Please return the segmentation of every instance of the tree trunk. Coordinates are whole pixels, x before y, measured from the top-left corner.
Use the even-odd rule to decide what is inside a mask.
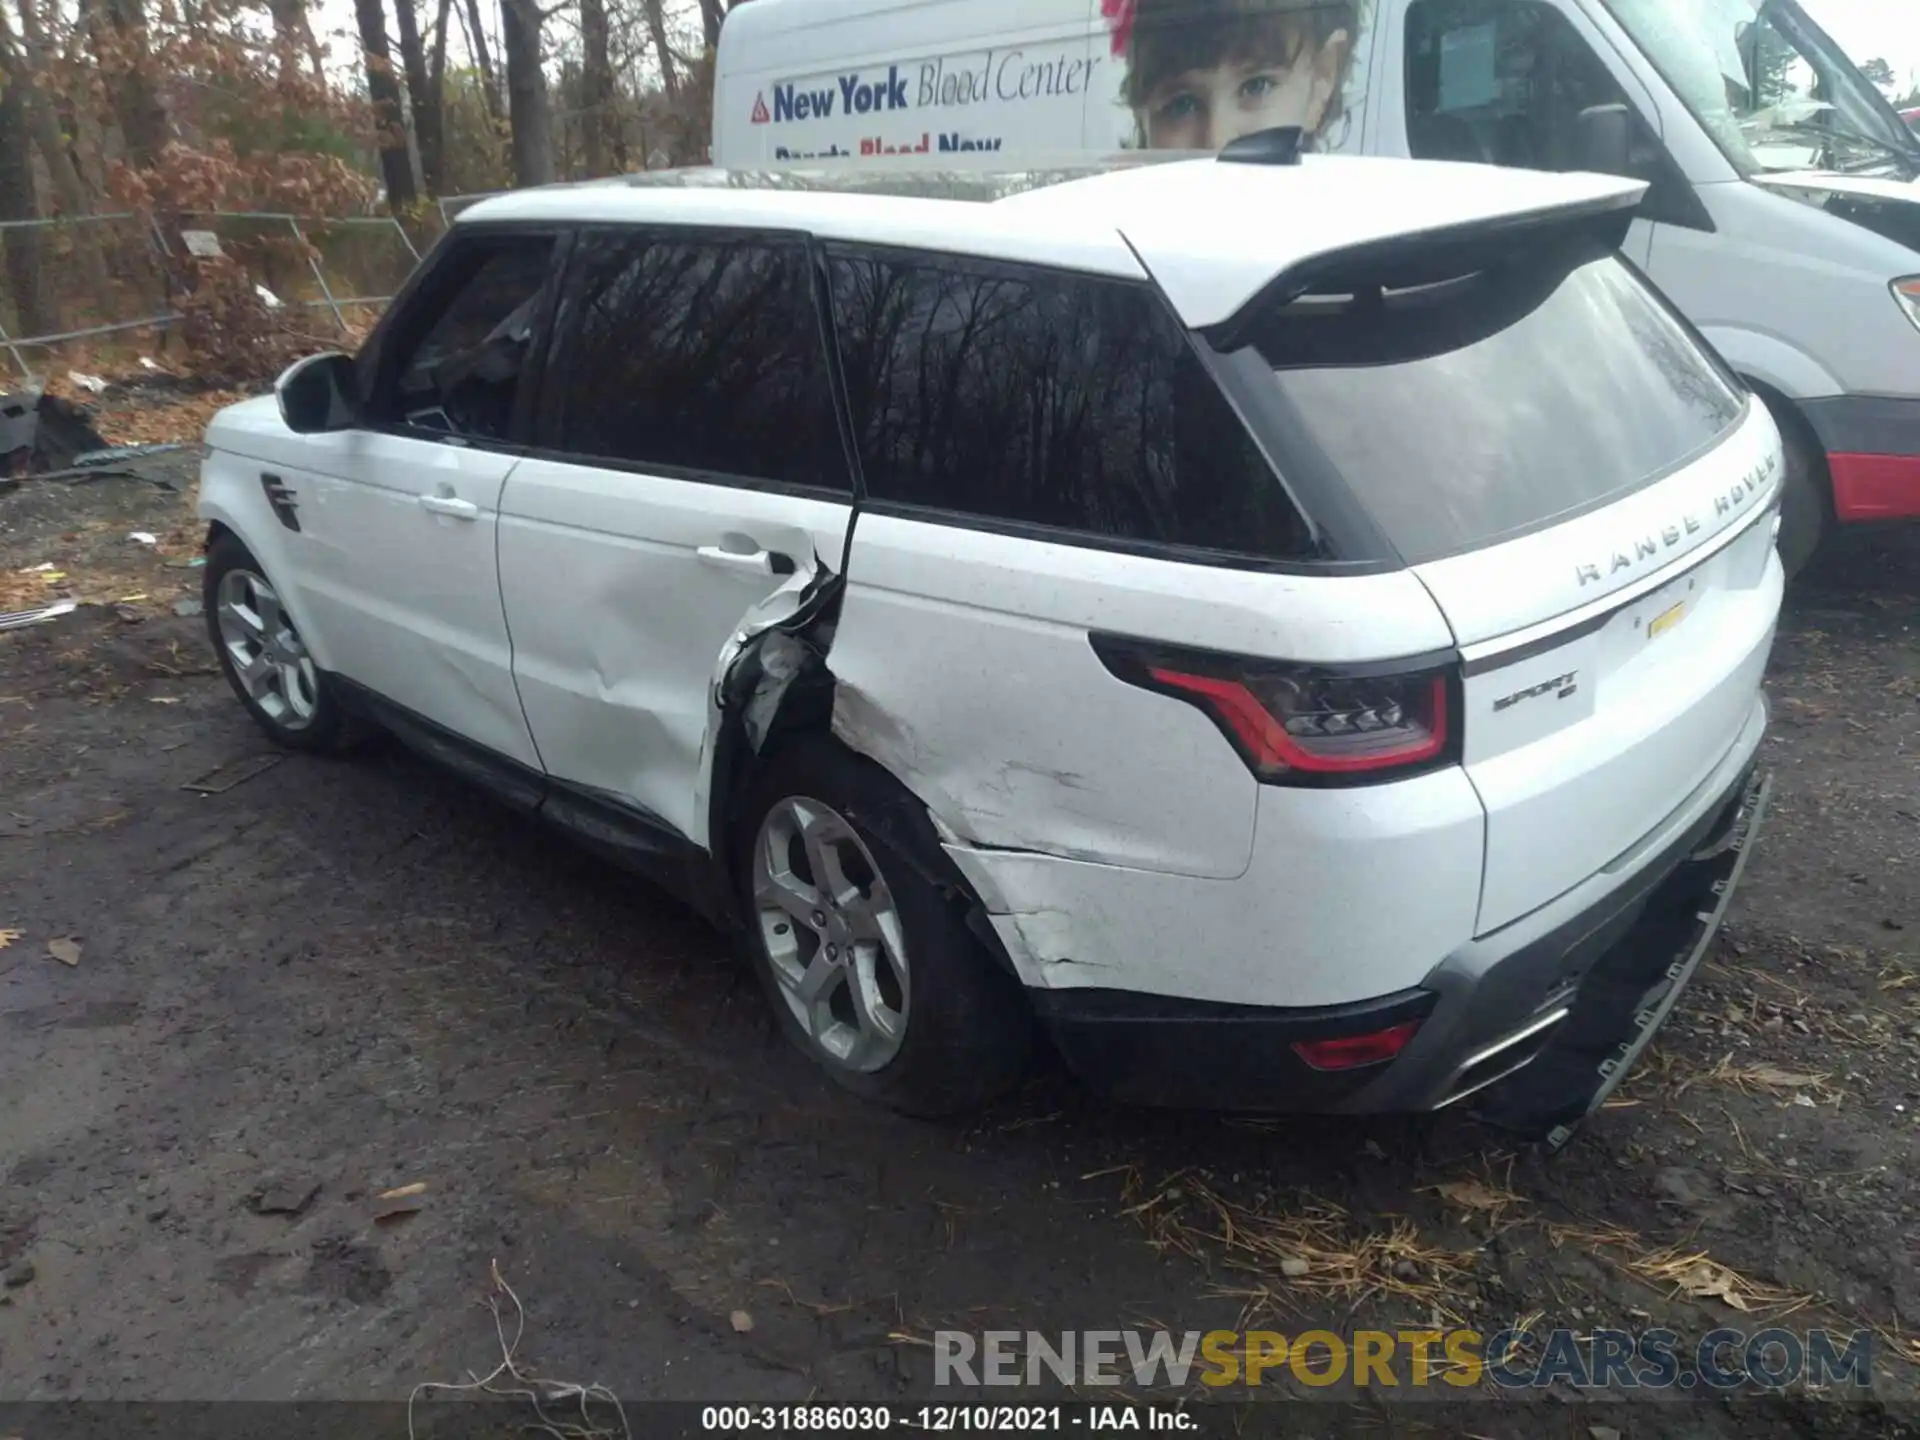
[[[700,0],[700,9],[706,46],[709,51],[716,50],[718,43],[721,29],[727,8],[724,0]]]
[[[439,195],[441,187],[443,150],[438,94],[430,86],[426,57],[414,8],[415,0],[395,0],[395,11],[405,79],[426,190],[431,195]]]
[[[599,176],[614,173],[609,161],[624,171],[624,148],[615,106],[616,92],[610,57],[609,28],[605,0],[580,0],[580,19],[583,53],[582,80],[583,117],[583,153],[588,176]]]
[[[490,118],[497,123],[501,118],[497,72],[493,62],[479,6],[478,0],[464,0],[465,25],[471,53],[480,74],[484,97]]]
[[[432,49],[428,66],[427,91],[424,108],[416,109],[416,122],[420,136],[429,192],[437,196],[443,191],[445,166],[445,80],[448,27],[451,22],[451,0],[439,0]]]
[[[668,44],[664,16],[664,0],[643,0],[643,9],[648,30],[660,67],[663,86],[670,104],[678,103],[679,83]]]
[[[369,95],[378,131],[377,143],[389,207],[396,214],[414,204],[417,199],[400,92],[387,41],[383,0],[354,0],[367,77]]]
[[[147,32],[141,0],[99,0],[92,12],[97,52],[107,75],[118,77],[113,87],[114,106],[129,160],[137,168],[152,168],[168,140],[168,119],[152,74],[154,63],[147,42]]]
[[[0,53],[5,59],[0,75],[9,92],[17,92],[19,104],[50,179],[60,214],[71,219],[93,213],[92,199],[78,171],[46,88],[35,81],[44,71],[47,63],[39,17],[31,0],[21,0],[23,44],[16,50],[4,10],[0,8]],[[86,293],[103,298],[109,293],[107,268],[101,254],[99,227],[82,225],[70,230],[73,260]],[[9,137],[19,134],[24,144],[25,133],[10,128]]]
[[[38,219],[28,128],[29,118],[25,69],[8,35],[0,62],[0,220],[12,221]],[[5,270],[15,309],[14,338],[52,334],[60,330],[58,310],[44,282],[42,230],[21,225],[4,231]]]
[[[312,82],[324,89],[326,82],[323,53],[311,23],[306,0],[267,0],[274,30],[276,79],[283,91],[289,89],[303,65],[308,67]]]
[[[555,177],[551,109],[541,55],[541,13],[536,0],[502,0],[502,41],[505,58],[514,183],[521,187],[552,183]]]
[[[21,0],[24,60],[21,88],[35,142],[47,170],[61,211],[70,217],[92,213],[91,200],[66,141],[57,116],[44,88],[34,82],[33,78],[46,72],[47,58],[42,29],[32,0]],[[0,42],[12,47],[4,12],[0,9]],[[7,71],[8,84],[14,82],[11,64]]]

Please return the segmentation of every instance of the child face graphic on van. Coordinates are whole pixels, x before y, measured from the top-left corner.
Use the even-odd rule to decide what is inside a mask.
[[[1136,118],[1136,143],[1151,149],[1217,150],[1239,136],[1278,126],[1295,126],[1316,134],[1338,113],[1340,92],[1351,50],[1352,6],[1342,0],[1102,0],[1116,55],[1124,54],[1128,66],[1123,96]]]

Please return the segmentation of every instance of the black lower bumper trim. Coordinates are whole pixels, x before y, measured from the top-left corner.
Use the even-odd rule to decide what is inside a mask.
[[[1337,1071],[1315,1070],[1290,1048],[1295,1041],[1373,1033],[1430,1014],[1439,997],[1419,988],[1353,1005],[1288,1009],[1240,1006],[1112,990],[1076,989],[1029,992],[1033,1006],[1069,1069],[1090,1086],[1124,1101],[1151,1106],[1268,1113],[1333,1109],[1386,1068],[1378,1064]]]
[[[1465,1098],[1488,1121],[1535,1138],[1563,1140],[1573,1124],[1602,1104],[1650,1041],[1699,964],[1739,881],[1766,803],[1771,781],[1751,768],[1721,794],[1725,797],[1627,882],[1598,903],[1534,940],[1452,975],[1444,964],[1421,987],[1353,1005],[1304,1009],[1237,1006],[1109,990],[1029,991],[1033,1006],[1069,1068],[1095,1088],[1133,1103],[1224,1111],[1372,1113],[1432,1110]],[[1399,1059],[1343,1071],[1316,1071],[1292,1049],[1294,1041],[1373,1033],[1412,1018],[1423,1024]]]
[[[1486,1121],[1560,1147],[1579,1121],[1600,1108],[1617,1089],[1663,1025],[1704,958],[1740,882],[1771,793],[1771,777],[1755,776],[1748,783],[1725,833],[1712,838],[1692,860],[1651,901],[1638,922],[1587,976],[1566,1020],[1521,1077],[1489,1087],[1478,1099],[1475,1109]]]

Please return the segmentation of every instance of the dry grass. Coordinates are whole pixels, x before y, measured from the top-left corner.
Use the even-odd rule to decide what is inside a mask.
[[[1815,1302],[1813,1296],[1800,1294],[1748,1277],[1711,1258],[1706,1251],[1690,1251],[1683,1247],[1670,1247],[1663,1250],[1630,1258],[1625,1267],[1644,1281],[1668,1287],[1671,1292],[1694,1300],[1714,1298],[1741,1312],[1765,1312],[1777,1319]]]
[[[53,571],[12,571],[0,572],[0,614],[38,608],[60,597],[67,577],[57,569]]]
[[[1712,1068],[1696,1077],[1698,1082],[1727,1085],[1747,1095],[1761,1094],[1790,1097],[1805,1095],[1816,1103],[1838,1104],[1845,1093],[1832,1082],[1830,1074],[1789,1070],[1771,1063],[1735,1064],[1730,1051]],[[1682,1091],[1696,1081],[1690,1080],[1681,1086]]]
[[[1676,1246],[1645,1250],[1640,1236],[1624,1227],[1613,1225],[1570,1225],[1550,1223],[1544,1228],[1556,1249],[1570,1243],[1604,1256],[1638,1279],[1692,1300],[1714,1299],[1742,1313],[1764,1312],[1777,1319],[1816,1302],[1816,1298],[1748,1277],[1712,1257],[1707,1251]]]
[[[1241,1301],[1245,1318],[1280,1309],[1297,1309],[1296,1296],[1338,1298],[1356,1305],[1378,1297],[1392,1297],[1430,1307],[1441,1307],[1474,1262],[1473,1252],[1454,1252],[1425,1242],[1411,1221],[1396,1216],[1383,1228],[1362,1228],[1343,1207],[1313,1198],[1282,1212],[1260,1209],[1218,1194],[1201,1173],[1179,1172],[1153,1185],[1144,1181],[1137,1170],[1127,1166],[1121,1196],[1124,1212],[1144,1228],[1150,1245],[1246,1276],[1247,1284],[1225,1287],[1218,1293]]]

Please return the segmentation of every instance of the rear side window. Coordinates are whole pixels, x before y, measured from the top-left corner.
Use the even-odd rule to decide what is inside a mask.
[[[1269,558],[1302,558],[1313,546],[1309,529],[1178,326],[1144,286],[1055,272],[836,247],[829,251],[832,299],[854,430],[869,494],[874,500],[1097,538]]]
[[[602,231],[583,234],[570,261],[548,381],[542,388],[541,445],[576,456],[662,471],[745,478],[813,488],[851,489],[833,404],[825,349],[804,241],[773,238],[700,237],[661,232]]]
[[[1260,317],[1241,346],[1223,358],[1285,471],[1353,491],[1407,562],[1419,563],[1492,543],[1588,510],[1650,484],[1710,446],[1743,414],[1744,397],[1735,381],[1643,281],[1609,252],[1546,246],[1540,253],[1448,279],[1362,285],[1298,298]]]

